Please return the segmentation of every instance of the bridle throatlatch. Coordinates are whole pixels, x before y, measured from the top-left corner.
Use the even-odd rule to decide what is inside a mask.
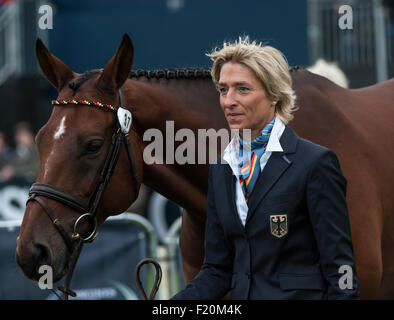
[[[121,91],[119,89],[119,104],[117,108],[110,105],[95,101],[83,100],[58,100],[52,101],[52,105],[66,105],[70,104],[91,106],[113,111],[117,115],[116,126],[109,149],[100,174],[98,182],[93,192],[88,199],[83,199],[72,194],[67,191],[49,184],[37,182],[33,183],[29,191],[29,197],[27,201],[36,201],[48,216],[62,237],[70,254],[68,270],[64,286],[59,286],[58,289],[64,293],[64,300],[68,300],[68,296],[76,297],[76,293],[70,289],[71,278],[84,243],[93,241],[97,236],[97,221],[96,217],[98,208],[103,195],[112,175],[118,160],[122,144],[124,143],[128,158],[132,171],[135,187],[135,199],[137,199],[139,191],[139,181],[134,159],[130,149],[130,141],[128,135],[132,122],[132,116],[130,112],[123,107]],[[60,219],[55,217],[52,211],[46,204],[43,198],[48,198],[56,201],[82,214],[75,220],[71,236],[62,225]],[[83,238],[78,231],[78,226],[83,222],[88,222],[91,230],[90,234]],[[52,289],[53,293],[60,299],[62,298]]]

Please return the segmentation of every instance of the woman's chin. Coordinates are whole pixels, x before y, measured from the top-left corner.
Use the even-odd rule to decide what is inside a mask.
[[[238,122],[228,122],[229,126],[231,130],[242,130],[244,129],[244,125],[242,123]]]

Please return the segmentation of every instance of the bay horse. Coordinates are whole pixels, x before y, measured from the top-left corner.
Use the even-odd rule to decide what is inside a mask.
[[[205,209],[209,164],[148,164],[144,161],[143,152],[148,143],[143,137],[145,131],[153,128],[165,134],[167,120],[174,120],[174,129],[189,128],[197,135],[198,129],[229,129],[219,104],[219,96],[210,76],[209,69],[194,68],[130,71],[133,59],[133,44],[126,34],[117,51],[102,70],[93,70],[78,75],[51,53],[38,39],[36,49],[37,57],[44,75],[59,92],[58,100],[92,100],[117,106],[120,91],[123,97],[123,106],[131,112],[133,120],[128,135],[138,177],[136,182],[124,145],[120,151],[119,159],[98,207],[97,216],[98,225],[102,224],[108,216],[123,213],[134,201],[141,182],[183,207],[180,241],[184,276],[187,283],[197,274],[203,262],[204,252]],[[292,76],[299,109],[290,125],[300,136],[331,149],[338,155],[344,175],[348,180],[347,197],[357,274],[359,279],[361,298],[394,298],[394,187],[392,180],[394,176],[394,80],[355,90],[344,89],[326,79],[301,68],[292,68]],[[40,167],[36,181],[54,186],[82,199],[87,199],[94,192],[117,122],[112,112],[91,106],[68,104],[54,107],[48,122],[37,132],[36,141],[40,155]],[[17,261],[26,276],[34,280],[39,280],[38,267],[44,264],[52,266],[54,282],[60,280],[67,272],[70,255],[64,240],[37,202],[31,200],[26,206],[16,250]],[[44,197],[47,205],[62,225],[66,233],[71,234],[78,212],[56,200]],[[89,226],[85,221],[82,228],[89,230]]]

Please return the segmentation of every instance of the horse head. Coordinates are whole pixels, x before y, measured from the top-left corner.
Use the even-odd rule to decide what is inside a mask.
[[[36,181],[30,191],[30,197],[27,203],[19,235],[16,253],[17,261],[26,276],[37,281],[40,276],[39,272],[40,265],[52,266],[54,283],[66,274],[71,253],[66,238],[79,235],[85,239],[91,234],[92,222],[89,218],[75,222],[83,215],[84,205],[91,208],[91,202],[97,202],[94,222],[100,225],[108,216],[122,213],[135,201],[142,179],[142,154],[133,122],[129,132],[118,139],[129,139],[129,148],[123,143],[117,146],[120,151],[115,158],[112,173],[102,191],[98,190],[109,163],[108,155],[114,147],[114,138],[119,131],[125,129],[119,127],[119,114],[115,112],[120,102],[121,88],[128,78],[133,59],[133,46],[129,37],[125,35],[116,53],[109,61],[103,70],[95,70],[79,74],[72,71],[66,64],[49,52],[41,41],[37,40],[36,49],[37,57],[43,73],[49,81],[58,91],[58,97],[54,105],[53,111],[48,121],[39,131],[35,139],[40,155],[40,167]],[[130,164],[130,158],[134,160],[134,169]],[[101,192],[99,199],[95,196]],[[122,106],[126,109],[130,106]]]

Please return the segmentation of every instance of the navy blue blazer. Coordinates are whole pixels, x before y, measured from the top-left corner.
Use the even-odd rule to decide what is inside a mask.
[[[286,126],[280,140],[284,152],[273,152],[262,172],[248,205],[248,213],[245,226],[240,222],[235,203],[235,178],[229,165],[224,163],[210,165],[209,188],[207,199],[207,215],[205,237],[205,258],[200,273],[181,291],[171,299],[221,299],[229,290],[231,299],[359,299],[359,287],[355,268],[348,213],[345,196],[346,192],[346,180],[342,174],[338,160],[333,151],[299,137],[290,127]],[[340,266],[347,266],[345,271],[340,272]]]

